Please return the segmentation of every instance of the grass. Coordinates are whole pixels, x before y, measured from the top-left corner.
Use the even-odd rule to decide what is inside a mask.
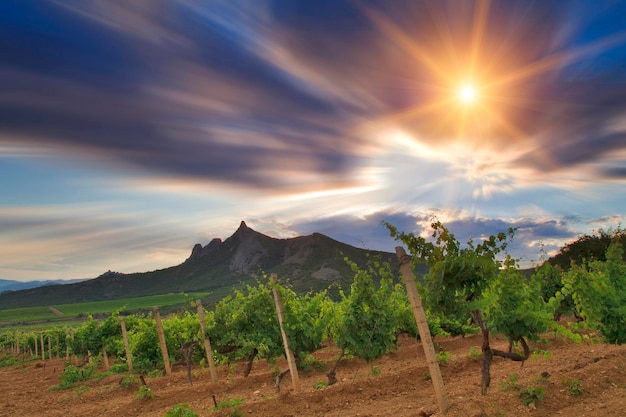
[[[158,295],[101,301],[86,302],[56,305],[53,307],[63,313],[63,315],[54,314],[47,306],[21,308],[0,310],[0,323],[22,323],[37,322],[62,318],[65,319],[80,318],[85,317],[89,314],[104,314],[111,313],[116,310],[133,311],[144,309],[150,309],[154,306],[162,307],[182,304],[186,304],[192,300],[204,297],[209,293],[206,292],[194,292],[190,293],[179,293]]]
[[[243,404],[244,402],[243,398],[237,397],[238,398],[234,398],[222,401],[217,404],[217,406],[212,407],[212,410],[220,410],[225,408],[234,407],[238,407],[238,406]]]
[[[500,383],[500,391],[505,392],[518,389],[519,385],[518,374],[514,373],[509,376],[508,380]]]

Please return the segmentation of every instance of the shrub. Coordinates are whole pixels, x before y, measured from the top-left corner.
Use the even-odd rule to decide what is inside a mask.
[[[142,385],[134,394],[135,397],[141,400],[146,400],[153,399],[154,395],[152,391],[148,386],[144,385]]]
[[[329,384],[325,381],[318,381],[320,382],[316,382],[313,387],[315,390],[319,390],[327,387],[328,385]]]
[[[583,391],[581,384],[579,379],[574,379],[572,380],[566,380],[564,381],[564,385],[568,386],[568,391],[570,395],[574,396],[578,396],[582,395]]]
[[[164,417],[198,417],[198,414],[189,408],[189,405],[186,403],[180,403],[175,406],[170,410],[166,414]]]
[[[446,365],[449,361],[450,356],[450,352],[446,351],[443,351],[436,354],[436,358],[439,364],[444,365]]]
[[[88,379],[93,375],[95,367],[93,365],[89,365],[82,368],[78,368],[73,365],[68,365],[65,369],[59,376],[60,384],[55,388],[60,389],[67,389],[73,387],[76,383],[84,381]]]
[[[542,387],[533,386],[529,386],[529,387],[520,391],[519,395],[524,405],[536,404],[537,402],[542,400],[545,394],[545,389]]]
[[[138,384],[138,378],[136,374],[130,374],[122,377],[122,378],[119,384],[125,388],[129,388],[133,385]]]
[[[480,359],[482,355],[482,353],[480,349],[475,346],[471,346],[473,347],[470,347],[468,356],[470,360],[474,362]]]

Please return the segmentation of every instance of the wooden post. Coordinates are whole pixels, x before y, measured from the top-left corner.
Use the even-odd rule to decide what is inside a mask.
[[[200,298],[196,300],[197,313],[200,325],[202,336],[203,334],[205,352],[209,366],[212,382],[218,382],[214,360],[211,347],[210,340],[206,334],[206,327],[204,311]]]
[[[123,316],[119,316],[120,323],[126,355],[128,370],[130,373],[133,370],[132,359],[127,332]]]
[[[38,351],[38,344],[37,335],[35,332],[34,337],[34,341],[35,353],[35,357],[39,356]]]
[[[52,354],[51,341],[51,337],[52,336],[48,335],[48,359],[52,359]]]
[[[402,247],[395,247],[396,253],[412,307],[414,315],[418,328],[422,345],[424,350],[439,406],[443,414],[446,414],[449,407],[439,366],[437,360],[433,342],[419,294],[417,290],[415,279],[411,266],[410,258]]]
[[[272,290],[279,323],[280,330],[290,371],[294,391],[297,392],[300,390],[300,385],[298,372],[293,353],[289,347],[288,338],[284,329],[284,314],[282,302],[275,286],[276,285],[272,285]],[[277,275],[274,273],[271,274],[271,283],[275,284]]]
[[[16,331],[15,342],[16,349],[15,350],[15,354],[19,356],[20,352],[19,337],[19,335]]]
[[[41,349],[41,359],[44,360],[45,360],[45,351],[44,342],[43,333],[44,332],[40,333],[40,339],[41,345],[40,343]]]
[[[60,354],[59,349],[60,351],[59,338],[59,333],[60,332],[56,331],[56,357],[59,358],[60,358]]]
[[[171,376],[171,367],[169,359],[165,337],[162,326],[161,318],[159,312],[158,307],[154,306],[153,308],[153,312],[159,338],[162,355],[164,363],[165,371],[167,376]]]

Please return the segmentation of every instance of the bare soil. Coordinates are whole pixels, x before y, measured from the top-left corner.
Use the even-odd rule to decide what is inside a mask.
[[[154,395],[154,399],[142,400],[135,397],[139,384],[126,388],[120,385],[121,375],[112,375],[99,380],[93,379],[68,390],[49,390],[60,382],[58,376],[64,368],[64,360],[56,359],[0,369],[0,416],[120,416],[163,416],[178,403],[186,403],[200,416],[328,417],[345,416],[375,417],[441,416],[420,343],[406,336],[400,340],[397,352],[370,363],[353,358],[344,359],[337,370],[338,384],[314,388],[317,383],[327,381],[325,373],[332,365],[339,352],[331,345],[314,353],[321,366],[308,372],[300,371],[301,392],[293,392],[289,374],[283,380],[281,393],[277,393],[274,384],[275,368],[286,369],[286,361],[280,360],[275,364],[262,361],[255,363],[249,378],[242,377],[245,362],[218,367],[219,383],[212,383],[208,369],[193,368],[193,386],[188,386],[186,368],[176,367],[171,377],[145,378]],[[516,416],[626,416],[626,346],[569,342],[549,339],[548,344],[534,344],[535,355],[523,364],[495,357],[492,367],[492,381],[488,396],[480,395],[480,360],[473,359],[469,353],[472,346],[480,347],[480,336],[473,337],[437,339],[439,349],[450,352],[448,363],[441,366],[447,397],[450,407],[446,415],[451,417]],[[523,405],[518,392],[529,387],[543,387],[546,395],[533,406]],[[243,399],[243,405],[213,411],[213,394],[218,403],[235,399]],[[583,394],[573,396],[569,389],[573,380],[579,380]],[[492,339],[492,347],[507,349],[506,340]],[[517,386],[512,388],[511,377],[517,374]]]

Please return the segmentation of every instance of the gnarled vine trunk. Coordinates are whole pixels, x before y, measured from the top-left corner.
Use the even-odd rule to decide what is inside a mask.
[[[284,370],[278,373],[278,374],[275,378],[275,388],[277,393],[281,392],[280,391],[280,386],[282,378],[290,372],[290,368],[288,368]],[[294,355],[295,363],[296,363],[296,367],[300,368],[301,358],[298,356]]]
[[[254,349],[248,360],[247,366],[246,367],[244,371],[244,377],[248,377],[251,371],[253,364],[254,360],[258,353],[258,349],[254,348]]]
[[[335,364],[331,370],[327,373],[328,380],[328,384],[329,386],[335,384],[337,381],[336,374],[336,370],[339,364],[345,353],[343,350],[342,350]]]
[[[482,373],[481,386],[481,394],[486,396],[488,387],[490,386],[490,367],[494,356],[496,356],[510,359],[514,361],[524,361],[528,359],[530,355],[530,350],[528,345],[524,338],[520,338],[518,339],[524,351],[523,355],[511,351],[510,348],[508,352],[490,348],[489,329],[486,322],[482,317],[482,314],[478,309],[471,312],[474,323],[480,327],[483,338],[482,345],[483,360],[481,369]]]
[[[185,363],[187,370],[187,379],[190,386],[192,385],[191,371],[192,361],[192,357],[194,350],[200,343],[193,341],[182,344],[179,350],[182,355],[183,355]]]
[[[471,312],[474,323],[480,327],[483,338],[482,345],[482,353],[483,355],[481,371],[482,371],[481,388],[482,395],[486,395],[488,387],[490,386],[490,368],[493,357],[493,353],[490,347],[488,326],[482,317],[482,314],[478,309]]]

